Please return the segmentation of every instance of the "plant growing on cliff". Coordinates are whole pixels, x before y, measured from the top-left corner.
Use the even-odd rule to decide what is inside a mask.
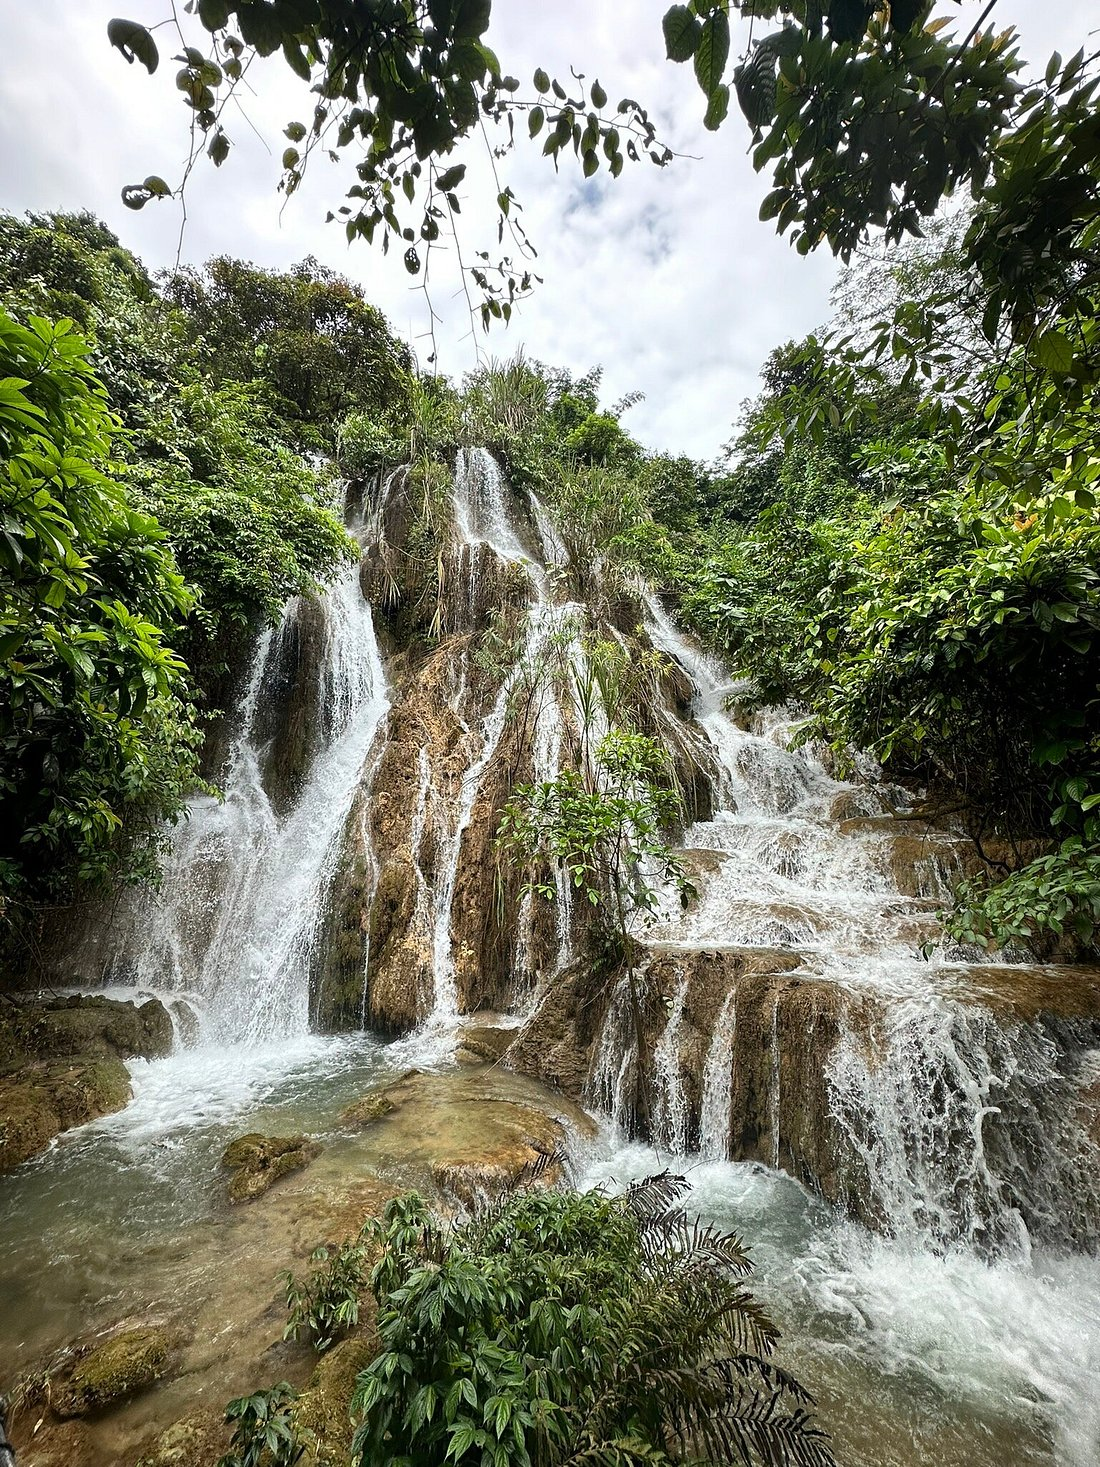
[[[566,768],[556,779],[518,787],[505,807],[496,833],[497,852],[520,859],[526,872],[526,889],[547,900],[555,899],[556,889],[547,868],[563,868],[570,885],[589,905],[608,918],[608,930],[622,954],[629,950],[631,918],[653,912],[662,886],[673,886],[685,902],[693,893],[683,869],[662,838],[662,831],[679,811],[678,799],[661,781],[667,774],[667,755],[658,743],[645,735],[613,728],[598,742],[593,763],[581,772]]]
[[[778,1333],[743,1284],[751,1266],[737,1238],[689,1218],[676,1204],[688,1189],[683,1179],[663,1175],[638,1184],[619,1197],[534,1191],[509,1196],[487,1212],[448,1230],[441,1229],[415,1193],[391,1201],[375,1230],[382,1250],[371,1281],[379,1306],[380,1352],[359,1376],[352,1407],[359,1421],[353,1445],[353,1467],[434,1467],[445,1460],[459,1467],[548,1467],[581,1461],[625,1466],[699,1462],[759,1467],[835,1467],[826,1437],[809,1416],[810,1395],[772,1360]]]

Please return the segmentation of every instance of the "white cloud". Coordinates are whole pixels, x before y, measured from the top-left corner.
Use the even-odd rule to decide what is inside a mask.
[[[601,362],[607,402],[635,388],[647,394],[627,423],[650,446],[710,457],[727,438],[740,401],[754,391],[758,366],[774,346],[824,321],[835,265],[825,254],[801,258],[755,216],[766,187],[746,157],[747,134],[736,112],[717,136],[701,129],[701,99],[689,69],[665,61],[659,23],[664,4],[641,0],[559,0],[554,4],[497,0],[491,37],[504,65],[526,82],[537,64],[564,76],[571,63],[600,79],[614,99],[624,93],[642,100],[682,158],[662,171],[643,160],[612,184],[600,174],[587,184],[566,164],[559,173],[522,139],[506,164],[545,282],[505,331],[472,332],[454,279],[436,278],[440,367],[456,377],[475,363],[478,350],[504,356],[522,343],[529,355],[579,371]],[[175,261],[180,220],[175,204],[151,205],[138,215],[121,206],[119,189],[151,172],[177,177],[186,151],[186,120],[166,66],[152,79],[106,44],[106,22],[117,9],[149,25],[164,18],[168,0],[37,0],[33,7],[0,0],[4,64],[0,80],[0,205],[11,210],[90,207],[154,269]],[[235,149],[221,171],[200,163],[190,181],[183,258],[196,262],[220,252],[283,268],[309,253],[356,279],[425,358],[426,304],[399,261],[359,242],[347,249],[340,226],[323,224],[325,211],[342,200],[347,172],[317,158],[301,192],[282,210],[277,188],[283,123],[304,111],[301,89],[277,58],[260,68],[248,113],[276,156],[265,150],[240,115],[229,121]],[[1067,54],[1082,44],[1095,14],[1093,0],[1002,0],[1003,22],[1020,26],[1026,54],[1042,59],[1055,46]],[[483,161],[474,160],[463,193],[464,250],[494,245],[492,190]],[[965,0],[961,17],[978,13],[977,0]]]

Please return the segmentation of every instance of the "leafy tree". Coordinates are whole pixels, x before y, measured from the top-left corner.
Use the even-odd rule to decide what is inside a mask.
[[[287,272],[268,271],[227,257],[217,257],[201,271],[179,270],[165,282],[166,298],[182,309],[189,337],[204,352],[204,375],[216,382],[259,382],[268,385],[274,410],[301,434],[305,443],[331,448],[333,427],[351,410],[400,416],[402,403],[408,398],[409,355],[392,336],[382,313],[365,301],[360,288],[309,258]]]
[[[65,319],[55,324],[33,316],[24,328],[0,311],[0,566],[0,888],[6,901],[63,895],[74,880],[140,879],[153,869],[158,822],[177,817],[196,772],[195,734],[184,663],[165,645],[164,628],[189,611],[193,602],[157,522],[134,507],[110,469],[109,453],[116,426],[89,364],[87,344]]]
[[[379,1353],[358,1378],[352,1409],[358,1420],[351,1461],[373,1467],[432,1467],[440,1461],[519,1466],[587,1461],[625,1466],[703,1461],[749,1467],[832,1467],[827,1439],[808,1416],[809,1395],[772,1360],[778,1333],[743,1285],[750,1266],[737,1238],[688,1218],[675,1204],[687,1188],[682,1179],[664,1175],[636,1185],[622,1196],[533,1192],[514,1194],[486,1213],[444,1231],[414,1193],[394,1200],[367,1232],[381,1252],[371,1278],[378,1305]]]

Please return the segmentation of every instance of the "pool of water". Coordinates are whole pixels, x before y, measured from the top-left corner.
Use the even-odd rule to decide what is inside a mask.
[[[1035,1251],[1028,1260],[1001,1264],[875,1235],[841,1218],[793,1181],[762,1166],[660,1156],[605,1131],[595,1140],[577,1141],[578,1184],[616,1186],[666,1167],[684,1171],[692,1186],[687,1205],[742,1235],[757,1268],[754,1287],[784,1331],[781,1360],[813,1390],[843,1467],[1095,1467],[1100,1460],[1100,1265],[1090,1258]],[[227,1209],[220,1156],[228,1140],[246,1130],[319,1135],[326,1149],[307,1174],[318,1187],[370,1173],[401,1187],[424,1179],[421,1140],[395,1126],[357,1135],[340,1124],[340,1110],[365,1091],[413,1067],[445,1068],[441,1046],[430,1036],[388,1044],[367,1036],[303,1038],[261,1048],[200,1048],[132,1066],[134,1098],[125,1111],[64,1135],[49,1152],[0,1181],[4,1247],[0,1259],[0,1391],[41,1357],[92,1328],[161,1305],[217,1318],[217,1292],[235,1271],[239,1290],[277,1298],[273,1241],[293,1227],[293,1197],[262,1226],[254,1209]],[[498,1070],[490,1073],[500,1095],[523,1097],[528,1083]]]

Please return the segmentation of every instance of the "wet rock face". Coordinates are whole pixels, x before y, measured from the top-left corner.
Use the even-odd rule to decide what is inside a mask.
[[[292,603],[277,632],[273,635],[263,682],[263,696],[258,705],[256,717],[256,742],[262,749],[262,782],[275,810],[284,816],[298,796],[332,697],[332,690],[318,672],[323,668],[324,614],[317,596],[299,597]]]
[[[309,1164],[321,1151],[320,1145],[304,1136],[286,1137],[268,1137],[253,1133],[236,1139],[226,1147],[222,1157],[222,1166],[234,1172],[228,1188],[231,1203],[250,1202],[268,1191],[280,1178]]]
[[[422,1168],[432,1184],[448,1201],[472,1208],[520,1185],[552,1185],[561,1180],[571,1132],[590,1133],[593,1126],[583,1112],[541,1087],[524,1083],[491,1070],[433,1075],[414,1071],[387,1086],[369,1093],[343,1113],[349,1124],[371,1125],[371,1139],[407,1164]]]
[[[74,1359],[51,1379],[49,1394],[50,1408],[61,1419],[87,1416],[110,1407],[151,1386],[165,1375],[179,1343],[178,1337],[168,1329],[152,1326],[123,1331],[103,1343],[78,1348]]]
[[[173,1040],[172,1020],[160,1001],[150,1000],[140,1006],[99,997],[76,997],[0,1003],[0,1174],[42,1151],[60,1132],[123,1108],[130,1099],[130,1081],[124,1060],[135,1057],[156,1058],[171,1052]]]

